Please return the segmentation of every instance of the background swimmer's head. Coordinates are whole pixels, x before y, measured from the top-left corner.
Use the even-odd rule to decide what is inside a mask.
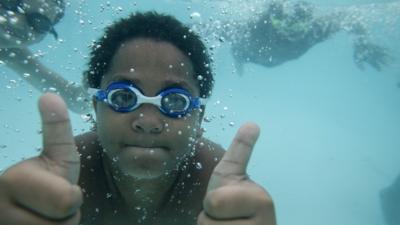
[[[283,2],[279,0],[272,0],[268,5],[268,7],[267,14],[273,17],[278,19],[282,19],[284,15],[284,9]]]
[[[64,0],[0,0],[0,48],[12,48],[24,47],[40,41],[49,33],[52,33],[57,39],[57,34],[54,29],[54,26],[60,21],[64,14],[65,6]]]
[[[211,63],[212,63],[206,47],[199,36],[175,18],[171,16],[148,11],[147,13],[136,13],[131,15],[127,18],[122,19],[105,29],[105,34],[97,42],[93,43],[90,60],[88,64],[88,70],[84,72],[83,83],[86,87],[96,88],[100,87],[102,77],[108,72],[112,60],[115,54],[122,44],[130,40],[137,38],[146,38],[157,41],[165,41],[177,47],[182,53],[188,57],[192,64],[195,78],[198,82],[200,92],[200,96],[205,98],[211,95],[213,84],[213,73]]]
[[[294,16],[295,18],[303,21],[312,19],[314,11],[314,5],[310,3],[303,1],[298,1],[300,2],[296,2],[294,6]]]

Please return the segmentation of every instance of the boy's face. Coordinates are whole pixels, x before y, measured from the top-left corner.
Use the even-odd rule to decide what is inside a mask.
[[[124,174],[139,178],[149,179],[158,177],[176,168],[183,160],[186,155],[191,153],[196,140],[201,136],[200,123],[202,113],[196,110],[181,118],[171,118],[160,112],[157,106],[149,104],[142,104],[132,112],[124,113],[115,112],[106,104],[99,102],[95,102],[95,106],[97,121],[97,130],[100,141],[105,150],[108,157],[121,169]],[[139,38],[125,42],[115,54],[108,72],[102,79],[101,86],[103,90],[111,83],[117,81],[131,81],[147,96],[155,96],[162,90],[169,87],[177,87],[186,89],[195,97],[199,96],[198,84],[193,75],[192,63],[182,52],[173,45],[167,42],[161,42],[150,39]]]
[[[15,0],[5,0],[1,2],[0,9],[0,20],[4,20],[0,24],[0,48],[7,48],[27,46],[41,41],[47,34],[47,33],[38,32],[28,21],[28,16],[34,13],[40,14],[42,17],[37,19],[40,20],[45,20],[54,25],[56,19],[61,9],[57,5],[54,0],[23,0],[19,1]]]

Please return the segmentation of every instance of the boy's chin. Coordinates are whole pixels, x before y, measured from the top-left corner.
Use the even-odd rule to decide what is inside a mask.
[[[145,168],[134,165],[121,165],[120,167],[123,173],[127,176],[137,179],[142,179],[147,180],[158,179],[162,177],[168,176],[170,173],[165,167],[159,167],[155,166],[151,167],[150,165]]]

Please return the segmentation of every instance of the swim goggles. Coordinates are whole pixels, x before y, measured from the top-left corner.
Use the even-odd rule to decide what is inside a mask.
[[[58,39],[58,35],[54,28],[54,25],[48,17],[41,14],[37,12],[26,12],[22,13],[24,15],[29,26],[33,28],[33,30],[37,32],[38,33],[43,34],[48,32],[52,34],[55,38],[56,39]],[[0,7],[6,10],[11,11],[16,13],[20,13],[22,11],[23,11],[24,6],[23,5],[22,0],[5,0],[0,2]]]
[[[140,89],[130,82],[122,81],[114,82],[108,85],[108,87],[104,90],[93,88],[89,88],[89,93],[93,95],[96,99],[109,105],[114,111],[122,113],[132,112],[142,104],[147,103],[157,106],[162,113],[169,117],[178,118],[184,116],[192,110],[199,108],[206,103],[206,99],[198,97],[193,97],[187,90],[180,88],[167,88],[162,90],[155,97],[145,96]]]

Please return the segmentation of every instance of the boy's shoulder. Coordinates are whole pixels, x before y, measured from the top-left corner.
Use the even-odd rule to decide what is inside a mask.
[[[87,223],[88,218],[102,219],[98,212],[103,211],[107,206],[106,198],[100,196],[105,196],[109,192],[102,160],[102,149],[98,141],[97,134],[94,132],[86,132],[75,137],[75,142],[77,149],[81,156],[81,167],[79,179],[79,186],[81,187],[84,197],[84,202],[81,211],[83,221],[90,225],[91,223]]]
[[[176,182],[175,189],[172,194],[180,205],[178,208],[185,209],[190,209],[194,212],[199,212],[202,208],[202,203],[206,193],[209,180],[212,173],[215,167],[221,159],[225,151],[223,147],[203,137],[198,143],[198,152],[192,157],[189,160],[181,170],[179,178]]]

